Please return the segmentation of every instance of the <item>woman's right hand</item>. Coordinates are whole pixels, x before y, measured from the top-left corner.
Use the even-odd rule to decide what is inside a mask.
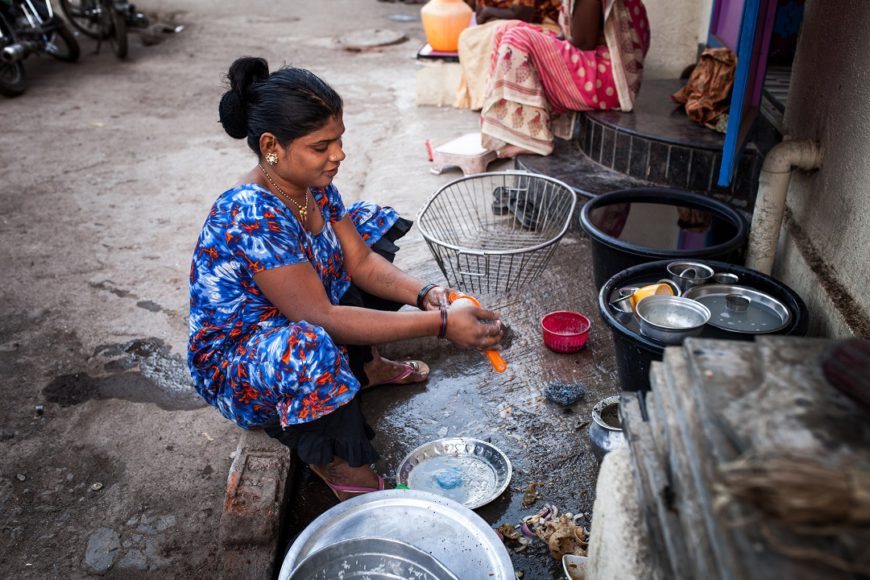
[[[503,332],[499,313],[475,306],[456,302],[448,308],[446,338],[458,346],[484,351],[489,350],[498,350]]]

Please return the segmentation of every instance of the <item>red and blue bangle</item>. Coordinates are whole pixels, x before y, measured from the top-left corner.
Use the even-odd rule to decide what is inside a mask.
[[[437,287],[437,284],[427,284],[420,290],[417,296],[416,300],[416,304],[419,310],[425,310],[423,303],[427,294],[434,288]]]
[[[447,307],[442,304],[440,312],[440,326],[438,336],[438,338],[445,338],[447,330]]]

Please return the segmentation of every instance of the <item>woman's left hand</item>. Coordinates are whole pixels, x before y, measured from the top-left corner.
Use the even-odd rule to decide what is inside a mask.
[[[424,310],[439,310],[443,306],[449,306],[449,301],[448,297],[451,292],[457,292],[453,289],[440,286],[436,286],[428,291],[423,301]]]

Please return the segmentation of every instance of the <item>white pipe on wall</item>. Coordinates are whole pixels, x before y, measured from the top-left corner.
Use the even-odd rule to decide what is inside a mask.
[[[819,169],[822,161],[822,149],[818,143],[808,140],[785,141],[773,147],[765,158],[759,178],[758,192],[750,232],[747,266],[770,276],[773,267],[792,169],[797,168],[808,170]]]

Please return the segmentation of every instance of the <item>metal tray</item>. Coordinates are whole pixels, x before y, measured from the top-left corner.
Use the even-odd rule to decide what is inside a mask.
[[[343,540],[366,537],[375,537],[400,540],[426,552],[449,567],[451,572],[459,578],[485,578],[489,580],[515,580],[514,571],[509,554],[493,529],[476,513],[456,502],[435,494],[411,490],[387,490],[362,495],[343,502],[326,511],[305,528],[293,543],[286,555],[279,574],[279,580],[289,580],[291,572],[310,554]]]
[[[744,334],[765,334],[779,331],[788,326],[792,317],[790,310],[776,298],[760,291],[745,286],[712,284],[693,287],[685,292],[683,296],[697,301],[708,307],[711,312],[711,317],[707,324],[726,331]],[[724,298],[729,295],[737,295],[750,299],[746,312],[727,311]]]
[[[411,489],[434,493],[456,501],[473,510],[494,500],[507,489],[512,475],[512,466],[506,455],[492,444],[472,438],[455,437],[440,439],[424,444],[408,454],[400,464],[397,473],[397,481]]]
[[[346,580],[392,580],[412,578],[416,580],[458,580],[456,576],[429,554],[405,542],[381,538],[359,538],[342,541],[323,548],[309,555],[290,575],[290,580],[332,580],[338,578]]]

